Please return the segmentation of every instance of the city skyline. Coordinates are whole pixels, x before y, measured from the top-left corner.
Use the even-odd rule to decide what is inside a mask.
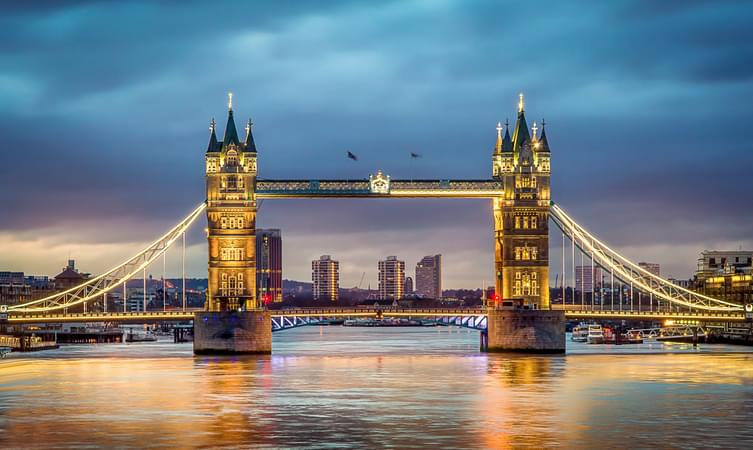
[[[3,32],[13,46],[2,51],[0,122],[9,149],[34,148],[34,160],[24,151],[4,151],[0,189],[11,194],[0,220],[0,269],[52,275],[67,258],[76,259],[84,269],[95,274],[117,263],[164,231],[203,199],[202,162],[210,117],[222,118],[225,91],[235,91],[238,119],[254,118],[261,175],[269,177],[366,177],[380,168],[393,177],[487,177],[497,121],[514,118],[517,92],[526,92],[530,122],[546,118],[552,154],[554,199],[612,246],[628,256],[659,262],[668,277],[691,277],[698,254],[705,249],[752,248],[750,196],[729,194],[751,191],[746,169],[753,161],[748,141],[737,136],[753,114],[737,100],[753,93],[749,16],[738,5],[590,6],[579,15],[578,28],[562,22],[559,15],[570,6],[524,7],[518,14],[536,18],[537,33],[523,45],[516,45],[528,33],[522,22],[510,21],[503,27],[489,27],[488,20],[504,7],[482,2],[471,8],[452,2],[440,5],[408,3],[398,8],[336,4],[314,13],[305,6],[268,8],[261,16],[232,15],[224,32],[208,35],[201,24],[208,11],[197,8],[177,15],[175,6],[101,8],[95,5],[15,6],[4,11]],[[325,252],[339,255],[342,286],[355,285],[364,269],[384,255],[398,253],[407,261],[419,259],[428,249],[447,256],[445,284],[448,288],[475,286],[494,277],[488,201],[417,200],[399,201],[289,201],[264,203],[259,213],[259,227],[282,228],[287,236],[282,249],[292,263],[282,268],[291,278],[306,279],[310,261]],[[205,274],[206,246],[200,225],[189,236],[188,276]],[[198,60],[242,60],[239,70],[205,77],[185,69]],[[603,45],[586,51],[579,43],[593,32],[602,36]],[[309,45],[317,45],[318,71],[295,70],[310,66]],[[17,168],[34,164],[38,177],[29,177]],[[58,60],[60,69],[53,76],[42,69]],[[153,24],[144,18],[157,12],[165,20]],[[513,76],[504,67],[507,61],[518,62]],[[96,31],[101,39],[93,41],[81,29]],[[369,271],[365,283],[376,284],[376,272]],[[98,71],[90,71],[91,57],[98,57]],[[409,30],[395,25],[407,21],[417,24]],[[346,150],[358,155],[358,162],[345,158]],[[279,56],[274,51],[279,47],[295,49]],[[142,63],[160,56],[160,66]],[[557,238],[552,238],[552,255],[557,255]],[[147,43],[160,40],[160,53]],[[731,132],[718,133],[719,120]],[[541,71],[567,74],[555,79]],[[724,30],[701,35],[696,29]],[[638,45],[649,38],[658,46]],[[321,225],[312,230],[307,220]]]

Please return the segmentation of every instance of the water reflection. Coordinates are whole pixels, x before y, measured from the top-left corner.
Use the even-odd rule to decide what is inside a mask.
[[[612,354],[593,354],[598,348],[580,348],[566,356],[532,356],[477,353],[478,335],[464,330],[432,329],[395,330],[330,327],[292,330],[275,336],[273,355],[258,357],[192,357],[190,346],[165,343],[133,345],[74,346],[43,354],[17,356],[0,362],[0,448],[144,447],[265,447],[320,446],[417,448],[422,446],[488,448],[524,447],[653,447],[662,442],[681,447],[707,446],[737,447],[753,437],[748,423],[753,415],[753,354],[643,353],[615,348]]]

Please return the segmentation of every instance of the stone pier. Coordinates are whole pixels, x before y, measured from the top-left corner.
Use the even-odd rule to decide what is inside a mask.
[[[501,309],[489,308],[487,312],[487,346],[486,351],[491,352],[553,353],[565,353],[565,316],[563,311],[515,309]]]
[[[270,354],[272,349],[272,330],[271,317],[268,311],[223,311],[219,312],[199,312],[194,315],[194,354]]]

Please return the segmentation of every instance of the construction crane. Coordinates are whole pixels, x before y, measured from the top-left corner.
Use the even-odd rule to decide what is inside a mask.
[[[365,270],[362,274],[361,278],[358,284],[357,288],[360,289],[365,276]]]

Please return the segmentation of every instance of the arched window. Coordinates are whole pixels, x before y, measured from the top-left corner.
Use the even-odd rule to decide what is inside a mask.
[[[230,276],[229,278],[228,287],[229,295],[236,295],[237,284],[237,280],[235,276]]]
[[[228,289],[227,274],[222,272],[221,277],[221,282],[220,295],[224,296],[228,295]]]
[[[238,164],[238,156],[236,151],[232,149],[227,152],[227,165],[234,166]]]

